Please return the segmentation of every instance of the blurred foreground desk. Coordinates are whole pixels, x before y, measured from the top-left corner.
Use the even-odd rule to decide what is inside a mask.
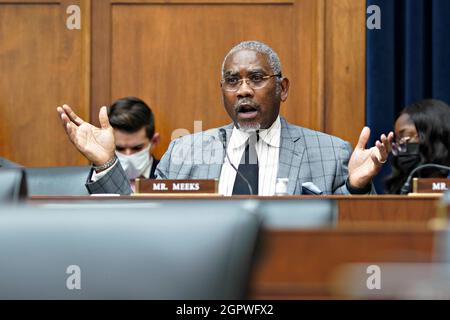
[[[106,202],[111,203],[132,201],[149,202],[161,200],[171,200],[175,201],[194,200],[198,201],[207,200],[229,200],[252,199],[278,201],[299,201],[303,199],[331,199],[337,201],[340,224],[368,222],[379,222],[383,223],[388,222],[398,222],[412,224],[423,224],[435,217],[440,197],[439,195],[422,196],[418,197],[404,196],[301,196],[275,197],[260,197],[238,196],[231,197],[213,196],[163,196],[154,194],[154,196],[125,196],[111,197],[89,196],[75,196],[71,197],[63,196],[35,196],[30,198],[28,202],[37,204],[42,203],[83,203],[93,201]]]
[[[435,242],[441,232],[429,230],[423,227],[400,226],[383,228],[379,226],[375,227],[368,225],[353,225],[327,230],[266,230],[263,235],[261,255],[258,259],[252,280],[251,291],[251,298],[256,299],[322,299],[343,298],[335,295],[332,291],[333,278],[340,267],[348,263],[367,263],[367,266],[383,262],[432,262],[435,252]]]
[[[331,287],[334,274],[342,266],[348,263],[367,263],[367,266],[384,262],[431,262],[435,253],[435,241],[441,232],[430,230],[426,224],[436,215],[439,198],[435,196],[410,197],[406,196],[324,196],[319,199],[332,199],[337,201],[339,220],[335,228],[299,230],[293,229],[265,229],[262,234],[260,250],[252,277],[250,288],[250,299],[270,299],[341,298],[332,292]],[[161,200],[182,201],[188,206],[187,200],[202,201],[215,199],[225,201],[248,199],[252,197],[238,197],[226,198],[222,197],[148,196],[121,196],[119,197],[32,197],[28,202],[32,204],[65,203],[76,204],[94,201],[110,205],[119,204],[126,207],[128,202],[151,203]],[[297,196],[293,197],[253,197],[258,200],[287,201],[301,201],[305,199],[318,199],[318,197]]]

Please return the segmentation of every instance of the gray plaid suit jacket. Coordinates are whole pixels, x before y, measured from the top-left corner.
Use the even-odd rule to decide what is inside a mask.
[[[288,193],[292,195],[302,194],[302,183],[312,182],[325,194],[350,194],[346,183],[348,176],[348,162],[352,152],[350,144],[336,137],[301,127],[289,124],[285,119],[281,117],[281,135],[279,161],[278,178],[289,178]],[[162,158],[156,170],[157,177],[161,179],[219,179],[225,155],[224,149],[219,130],[225,129],[228,142],[234,125],[229,125],[182,137],[171,142],[168,149]],[[86,185],[90,193],[113,193],[128,194],[132,192],[127,178],[119,163],[103,177],[96,182],[88,182]],[[375,193],[373,185],[369,193]]]
[[[21,166],[19,164],[15,163],[3,158],[0,158],[0,168],[20,168]]]

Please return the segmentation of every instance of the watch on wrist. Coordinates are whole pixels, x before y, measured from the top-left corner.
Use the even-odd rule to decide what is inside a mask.
[[[372,189],[372,184],[370,183],[368,183],[365,187],[361,188],[356,188],[350,185],[349,179],[347,178],[346,182],[346,186],[350,194],[357,195],[362,195],[370,193]]]
[[[115,154],[114,157],[102,165],[101,166],[97,166],[93,165],[94,170],[98,173],[107,169],[114,165],[117,159],[117,157]]]

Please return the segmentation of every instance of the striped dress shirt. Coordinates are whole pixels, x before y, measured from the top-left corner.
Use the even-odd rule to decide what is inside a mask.
[[[275,188],[278,171],[279,155],[281,132],[281,123],[279,115],[270,128],[259,131],[259,139],[255,146],[259,165],[259,182],[258,195],[263,196],[271,196],[275,194]],[[234,127],[227,148],[227,152],[231,161],[237,169],[245,150],[246,143],[250,135],[249,133],[240,130]],[[225,196],[231,196],[237,172],[232,168],[226,156],[222,168],[219,183],[219,193]]]

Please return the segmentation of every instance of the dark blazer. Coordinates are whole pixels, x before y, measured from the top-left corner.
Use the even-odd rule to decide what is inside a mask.
[[[153,157],[153,160],[152,167],[151,167],[149,179],[155,179],[157,178],[155,174],[156,168],[160,161],[160,160]]]

